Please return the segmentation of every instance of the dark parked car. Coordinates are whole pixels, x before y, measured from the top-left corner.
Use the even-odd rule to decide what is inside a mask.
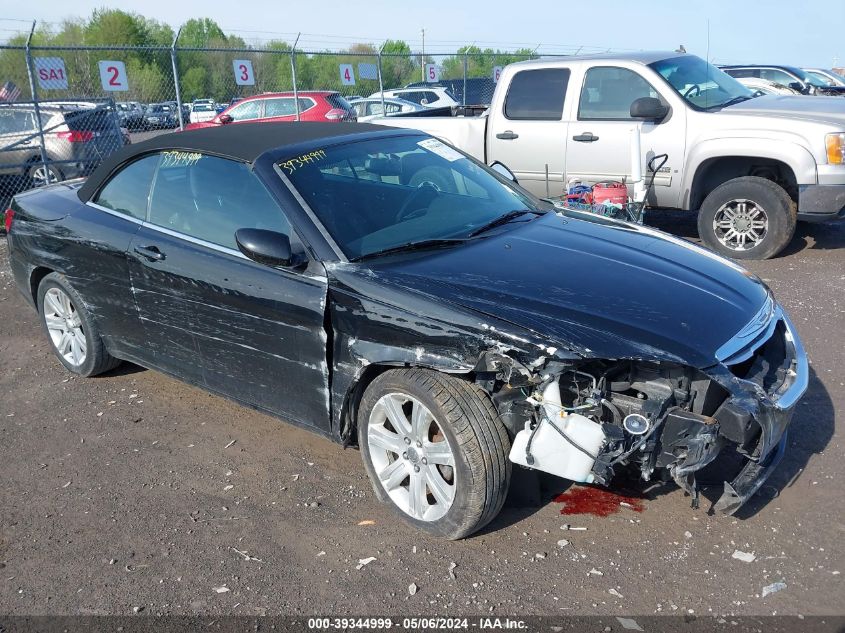
[[[791,415],[808,382],[808,364],[794,327],[762,281],[726,259],[658,231],[577,211],[559,212],[480,163],[420,132],[362,124],[244,124],[158,136],[115,153],[83,186],[58,185],[17,196],[7,217],[10,262],[16,284],[38,313],[54,352],[67,370],[87,377],[112,369],[124,359],[164,372],[349,445],[357,444],[377,495],[414,526],[451,538],[466,537],[494,518],[505,500],[513,463],[585,482],[608,484],[622,471],[674,481],[699,501],[695,474],[723,451],[738,455],[745,465],[715,506],[731,514],[755,492],[783,456]]]
[[[164,103],[150,104],[145,111],[144,120],[144,129],[148,130],[165,129],[171,129],[179,126],[179,122],[177,108],[176,104]]]
[[[17,191],[53,182],[87,175],[100,164],[101,160],[124,145],[124,139],[114,112],[109,103],[69,102],[39,103],[39,108],[46,152],[47,166],[42,160],[41,145],[35,110],[33,104],[0,104],[0,177],[13,183],[13,188]]]
[[[125,128],[130,131],[137,131],[143,129],[144,125],[144,118],[145,112],[143,106],[137,102],[116,102],[115,107],[119,120],[120,126]]]

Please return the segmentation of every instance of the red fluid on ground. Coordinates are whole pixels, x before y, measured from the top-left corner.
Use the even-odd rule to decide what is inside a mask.
[[[565,505],[559,512],[564,515],[589,514],[600,517],[605,517],[618,512],[624,507],[639,513],[644,511],[643,499],[619,494],[601,488],[574,486],[556,497],[554,501]],[[629,504],[626,506],[619,505],[622,503]]]

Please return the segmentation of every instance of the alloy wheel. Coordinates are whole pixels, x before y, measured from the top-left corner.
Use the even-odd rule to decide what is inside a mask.
[[[727,248],[734,251],[744,251],[752,249],[764,240],[769,228],[769,222],[768,217],[764,209],[753,201],[745,199],[736,199],[728,202],[718,209],[713,220],[713,230],[720,243]]]
[[[31,175],[33,188],[42,187],[51,183],[58,182],[60,179],[56,171],[49,167],[46,167],[42,164],[32,170]]]
[[[69,297],[62,289],[54,287],[46,291],[43,300],[43,309],[46,326],[53,345],[63,359],[75,367],[81,366],[85,362],[87,355],[87,344],[80,317]]]
[[[392,393],[381,397],[373,408],[369,420],[367,432],[368,452],[379,481],[392,500],[401,510],[415,519],[428,522],[439,520],[448,512],[455,498],[456,482],[455,458],[448,439],[429,409],[417,399],[405,394]]]

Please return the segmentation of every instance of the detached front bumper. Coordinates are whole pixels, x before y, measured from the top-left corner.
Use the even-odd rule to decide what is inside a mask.
[[[798,220],[816,223],[841,220],[845,219],[845,184],[820,184],[818,185],[803,185],[799,187]]]

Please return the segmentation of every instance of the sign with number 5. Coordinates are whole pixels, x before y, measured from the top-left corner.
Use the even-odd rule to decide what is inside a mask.
[[[339,64],[340,77],[342,85],[355,85],[355,79],[354,72],[352,64]]]
[[[435,83],[439,81],[439,72],[435,64],[426,64],[425,71],[426,81],[429,83]]]
[[[250,60],[233,60],[233,67],[236,85],[254,85],[255,81],[252,64]]]
[[[98,64],[102,87],[104,91],[125,91],[129,90],[126,71],[124,62],[118,61],[110,61],[100,60]]]

